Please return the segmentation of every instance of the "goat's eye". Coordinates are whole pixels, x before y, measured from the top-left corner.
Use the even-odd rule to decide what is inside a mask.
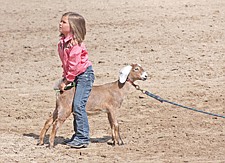
[[[138,71],[140,69],[137,67],[133,70]]]

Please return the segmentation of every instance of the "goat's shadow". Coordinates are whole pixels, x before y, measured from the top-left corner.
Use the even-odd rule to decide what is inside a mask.
[[[112,138],[109,136],[104,136],[101,138],[90,138],[91,143],[106,143]],[[64,141],[68,139],[69,138],[65,138],[61,136],[57,136],[56,135],[54,144],[56,145],[61,144],[66,144],[63,142],[66,142]],[[27,137],[31,137],[37,140],[37,143],[39,139],[39,135],[32,133],[24,133],[23,136]],[[49,139],[50,135],[48,134],[47,134],[44,139],[44,144],[49,144]]]

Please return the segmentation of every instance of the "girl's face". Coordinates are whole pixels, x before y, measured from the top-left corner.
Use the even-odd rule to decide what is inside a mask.
[[[71,30],[70,31],[70,26],[68,20],[68,16],[63,16],[61,19],[60,23],[59,24],[59,32],[61,33],[66,37],[70,34]]]

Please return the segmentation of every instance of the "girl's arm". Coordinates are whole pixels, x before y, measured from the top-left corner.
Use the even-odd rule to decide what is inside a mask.
[[[68,55],[67,66],[68,69],[67,70],[66,77],[65,75],[65,80],[67,83],[68,84],[74,81],[75,78],[78,74],[79,76],[81,65],[81,61],[82,49],[81,47],[77,45],[78,46],[74,46]]]

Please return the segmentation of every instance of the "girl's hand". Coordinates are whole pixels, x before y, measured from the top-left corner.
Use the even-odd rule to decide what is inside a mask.
[[[61,82],[59,86],[59,90],[62,92],[66,91],[64,90],[66,86],[67,85],[63,82]]]

